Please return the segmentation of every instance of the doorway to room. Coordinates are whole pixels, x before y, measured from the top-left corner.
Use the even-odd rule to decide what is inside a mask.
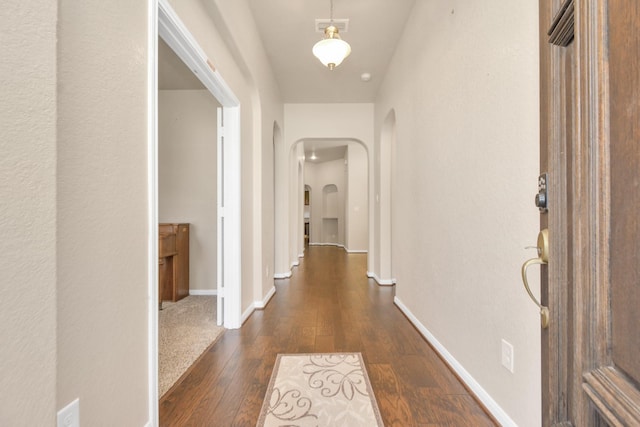
[[[150,418],[154,426],[158,424],[158,304],[160,299],[158,257],[161,248],[158,230],[160,214],[159,179],[158,102],[160,97],[157,92],[158,59],[157,50],[159,36],[166,44],[194,74],[208,92],[207,96],[214,98],[218,105],[213,104],[213,111],[217,118],[217,125],[213,143],[217,160],[215,193],[209,195],[215,208],[206,223],[215,224],[216,248],[215,260],[211,260],[216,266],[215,278],[218,304],[218,323],[232,329],[240,326],[241,259],[240,244],[240,128],[239,101],[217,71],[212,68],[208,59],[170,5],[167,0],[151,1],[151,7],[158,12],[151,14],[149,76],[150,85],[149,98],[149,239],[149,385]]]

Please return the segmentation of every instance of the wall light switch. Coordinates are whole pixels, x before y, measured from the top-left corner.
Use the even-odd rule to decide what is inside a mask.
[[[508,370],[512,373],[514,372],[514,349],[512,345],[508,342],[503,339],[502,338],[501,359],[502,365]]]
[[[80,427],[79,414],[79,399],[77,398],[72,402],[62,409],[57,413],[57,427]]]

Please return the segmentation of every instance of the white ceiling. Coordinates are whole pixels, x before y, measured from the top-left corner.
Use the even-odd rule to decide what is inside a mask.
[[[312,103],[373,102],[378,89],[409,15],[416,0],[334,0],[334,18],[349,18],[349,31],[340,35],[351,45],[352,53],[342,64],[332,71],[323,66],[311,53],[312,46],[323,37],[315,31],[315,18],[329,18],[330,0],[248,0],[268,57],[278,83],[284,103]],[[372,75],[371,81],[366,83],[360,80],[361,74],[366,72]]]

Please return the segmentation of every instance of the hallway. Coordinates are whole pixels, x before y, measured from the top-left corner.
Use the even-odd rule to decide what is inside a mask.
[[[240,330],[229,330],[201,357],[181,383],[165,396],[160,403],[160,426],[255,426],[277,353],[346,352],[362,352],[385,426],[491,426],[495,425],[432,349],[393,303],[395,287],[381,287],[366,277],[366,254],[349,254],[337,247],[313,246],[307,248],[305,257],[290,279],[276,281],[277,292],[263,311],[255,311]]]

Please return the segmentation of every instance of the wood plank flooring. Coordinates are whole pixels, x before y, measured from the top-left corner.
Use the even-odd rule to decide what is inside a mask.
[[[282,353],[339,352],[362,352],[385,426],[417,427],[454,426],[492,426],[496,425],[443,362],[393,303],[395,287],[381,287],[366,277],[366,254],[347,254],[341,247],[311,246],[290,279],[275,281],[277,292],[264,310],[254,312],[241,329],[227,331],[196,363],[185,378],[160,400],[160,426],[255,426],[277,354]]]

